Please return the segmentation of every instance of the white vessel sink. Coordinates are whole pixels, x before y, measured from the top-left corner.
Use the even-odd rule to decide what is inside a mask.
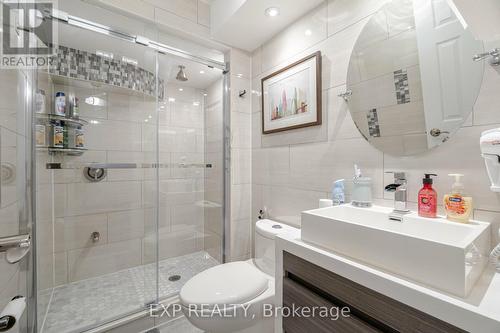
[[[393,209],[385,207],[375,206],[368,208],[358,208],[348,204],[302,212],[302,240],[325,248],[396,274],[461,297],[466,297],[486,266],[490,245],[490,223],[472,221],[468,224],[455,223],[442,218],[431,219],[419,217],[416,213],[405,214],[401,222],[388,219]]]

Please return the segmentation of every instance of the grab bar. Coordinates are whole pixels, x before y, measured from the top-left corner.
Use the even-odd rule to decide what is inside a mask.
[[[101,169],[155,169],[159,168],[163,169],[170,168],[212,168],[212,164],[208,163],[207,164],[199,163],[188,163],[168,164],[146,163],[89,163],[81,165],[67,165],[60,163],[46,163],[46,169],[55,170],[70,170],[86,168]]]

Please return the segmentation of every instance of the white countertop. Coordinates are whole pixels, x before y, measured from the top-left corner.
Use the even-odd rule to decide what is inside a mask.
[[[300,239],[300,231],[278,236],[276,240],[276,293],[278,304],[282,304],[283,251],[293,254],[321,267],[414,308],[472,333],[500,333],[500,274],[490,269],[485,271],[467,298],[461,298],[426,287],[410,281],[404,278],[381,271],[371,266],[365,265],[335,253],[304,242]],[[276,327],[276,332],[282,332],[281,318],[277,318]]]

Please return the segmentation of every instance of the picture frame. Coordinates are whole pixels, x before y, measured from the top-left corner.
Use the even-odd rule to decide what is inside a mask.
[[[262,134],[268,134],[301,128],[320,125],[322,124],[322,90],[321,67],[321,52],[318,51],[291,64],[261,79],[262,125]]]

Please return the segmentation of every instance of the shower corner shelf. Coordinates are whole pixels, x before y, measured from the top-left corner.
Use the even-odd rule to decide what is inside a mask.
[[[49,154],[62,154],[72,156],[79,156],[83,154],[83,153],[87,151],[87,149],[83,148],[65,148],[51,147],[47,147]]]
[[[71,123],[71,124],[83,126],[88,124],[89,123],[85,120],[80,118],[74,118],[52,114],[44,114],[40,113],[35,116],[40,119],[51,120],[63,121],[67,123]]]

